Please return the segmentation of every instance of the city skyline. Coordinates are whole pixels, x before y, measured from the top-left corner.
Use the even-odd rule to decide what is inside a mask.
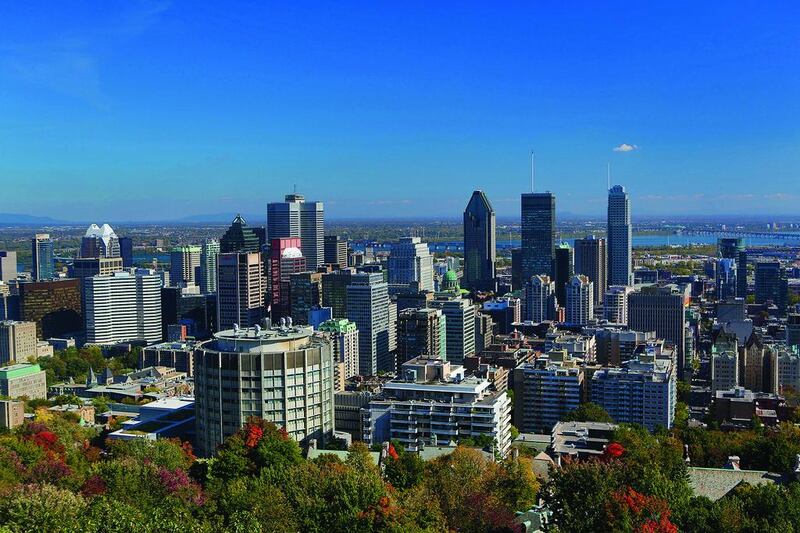
[[[0,102],[5,111],[0,143],[4,155],[0,173],[13,204],[0,201],[0,212],[58,215],[75,221],[79,212],[110,221],[157,221],[211,213],[261,213],[296,184],[300,192],[326,203],[326,216],[334,220],[356,210],[367,219],[398,211],[415,217],[435,212],[458,216],[467,190],[485,190],[500,217],[514,215],[519,193],[530,191],[529,151],[536,151],[536,191],[554,191],[564,212],[599,214],[605,209],[606,164],[611,162],[613,181],[625,185],[638,209],[655,214],[797,213],[799,161],[794,150],[798,118],[797,43],[787,25],[798,16],[798,6],[786,3],[764,10],[744,1],[721,12],[712,6],[692,6],[690,18],[680,4],[654,9],[626,4],[591,6],[576,14],[561,6],[476,7],[418,6],[398,15],[380,6],[362,6],[345,17],[321,7],[234,4],[221,11],[206,7],[145,2],[53,8],[46,18],[24,4],[8,6],[1,33]],[[152,197],[146,183],[157,184],[162,194]],[[393,25],[381,31],[389,14]]]

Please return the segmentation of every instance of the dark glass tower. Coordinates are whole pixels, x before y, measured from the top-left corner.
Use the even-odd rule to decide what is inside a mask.
[[[608,197],[607,230],[608,285],[632,285],[632,234],[631,217],[629,196],[622,185],[614,185],[609,191]]]
[[[549,192],[543,193],[526,193],[521,195],[521,226],[522,272],[523,280],[529,280],[532,276],[542,274],[553,276],[555,232],[555,195]]]
[[[554,279],[556,286],[556,298],[560,306],[566,306],[566,288],[567,284],[574,275],[574,252],[568,243],[562,242],[555,249],[555,254]]]
[[[483,191],[474,191],[464,212],[463,218],[464,240],[464,275],[462,281],[464,286],[471,289],[486,290],[494,290],[495,280],[496,240],[496,225],[495,212],[486,195]]]
[[[259,238],[247,225],[243,218],[237,214],[230,227],[223,236],[220,241],[220,253],[237,253],[260,252]]]

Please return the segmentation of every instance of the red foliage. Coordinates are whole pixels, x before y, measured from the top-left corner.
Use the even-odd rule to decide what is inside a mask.
[[[34,443],[41,448],[58,453],[64,453],[64,448],[60,443],[56,434],[48,430],[42,430],[30,436],[29,439]]]
[[[87,478],[81,488],[80,491],[83,495],[89,497],[103,494],[106,492],[107,488],[105,481],[101,476],[95,474]]]
[[[283,440],[287,440],[289,439],[289,435],[286,429],[282,427],[278,430],[280,436]]]
[[[59,456],[49,451],[45,457],[36,463],[31,470],[31,479],[36,482],[47,483],[53,484],[61,479],[72,475],[72,470]]]
[[[187,458],[192,462],[196,461],[196,457],[193,453],[193,448],[191,443],[187,441],[182,441],[180,446]]]
[[[246,430],[245,445],[250,448],[253,448],[257,446],[263,435],[263,429],[257,426],[248,424]]]
[[[388,449],[388,454],[391,458],[395,460],[399,459],[399,456],[396,450],[393,445],[393,444],[390,443]]]
[[[625,453],[625,449],[622,445],[616,442],[611,442],[613,443],[608,444],[604,452],[604,457],[613,459],[621,457]]]
[[[669,519],[671,512],[666,502],[658,497],[641,494],[629,486],[627,489],[618,491],[613,495],[613,500],[608,510],[610,526],[616,524],[628,517],[637,533],[677,533],[678,529]]]
[[[203,505],[206,501],[199,484],[191,480],[186,472],[179,468],[172,470],[161,468],[158,472],[158,477],[162,486],[168,494],[178,497],[188,502],[198,505]]]

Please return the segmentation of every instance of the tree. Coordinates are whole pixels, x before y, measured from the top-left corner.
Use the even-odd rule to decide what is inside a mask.
[[[582,403],[576,408],[564,416],[563,420],[566,421],[589,422],[613,422],[613,420],[609,414],[600,406],[590,402]]]

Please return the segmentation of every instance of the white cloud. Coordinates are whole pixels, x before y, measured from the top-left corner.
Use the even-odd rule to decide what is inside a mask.
[[[638,145],[632,144],[623,143],[613,148],[613,151],[618,152],[629,152],[634,151],[639,149]]]

